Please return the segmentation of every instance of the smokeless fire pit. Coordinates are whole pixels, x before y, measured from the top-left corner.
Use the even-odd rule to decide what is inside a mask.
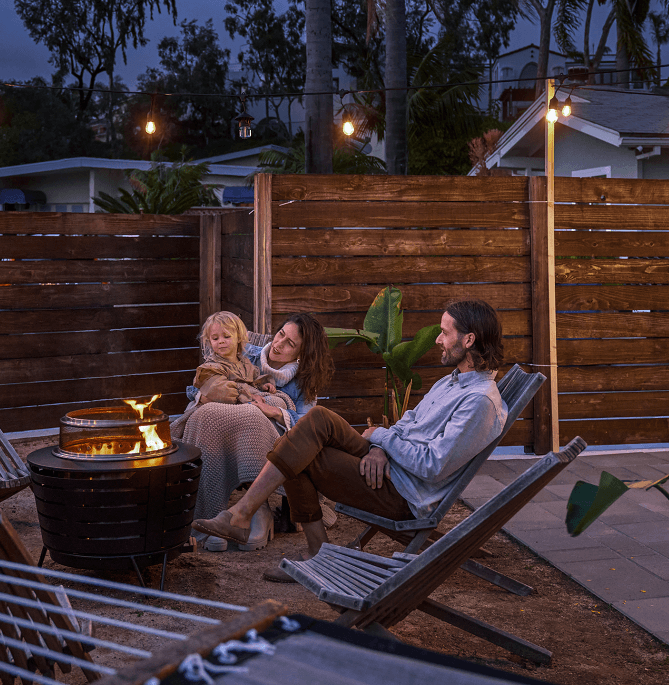
[[[131,400],[126,406],[93,408],[70,412],[61,419],[59,444],[32,452],[27,458],[43,540],[41,567],[47,550],[54,561],[73,568],[124,570],[134,568],[142,585],[141,568],[162,562],[161,589],[163,588],[167,561],[186,551],[192,551],[190,533],[202,464],[199,450],[193,446],[171,440],[168,416],[161,411]]]

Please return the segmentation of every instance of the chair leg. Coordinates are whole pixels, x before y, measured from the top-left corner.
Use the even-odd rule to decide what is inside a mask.
[[[533,592],[533,588],[505,575],[495,571],[494,570],[471,559],[469,559],[460,566],[460,568],[470,573],[512,593],[521,596],[528,596]]]
[[[420,604],[417,608],[421,611],[461,629],[533,662],[539,664],[549,664],[552,657],[551,652],[539,646],[524,640],[484,622],[455,610],[433,600],[427,599]]]
[[[364,547],[374,536],[378,530],[375,526],[368,526],[365,530],[352,541],[345,546],[351,549],[356,549],[362,551]]]

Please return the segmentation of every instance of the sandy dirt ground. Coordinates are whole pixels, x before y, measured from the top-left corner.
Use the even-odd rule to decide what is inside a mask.
[[[393,634],[406,643],[561,685],[611,685],[622,684],[665,685],[669,680],[669,648],[526,549],[501,532],[485,545],[492,556],[482,562],[535,588],[533,594],[522,599],[460,570],[433,594],[433,598],[553,651],[552,665],[538,667],[495,646],[417,611],[394,627]],[[261,578],[264,569],[279,563],[283,556],[296,556],[304,547],[301,533],[278,534],[265,550],[244,552],[233,549],[218,553],[202,551],[182,555],[168,565],[165,590],[249,607],[269,598],[282,602],[290,613],[299,613],[326,620],[335,619],[336,613],[299,585],[269,583]],[[33,494],[28,488],[0,505],[3,515],[9,519],[36,561],[43,547]],[[192,625],[182,626],[173,619],[153,616],[135,610],[112,608],[103,611],[110,616],[168,630],[195,632]],[[165,640],[136,634],[129,638],[113,628],[102,628],[97,635],[151,650],[165,645]],[[329,534],[332,542],[345,545],[362,530],[362,524],[341,515]],[[378,535],[365,550],[388,556],[400,546]],[[126,583],[137,584],[135,572],[85,572],[81,573]],[[97,662],[119,667],[128,661],[98,648],[91,653]],[[44,439],[15,441],[20,456],[52,443]],[[459,504],[440,526],[445,531],[467,515],[469,510]],[[144,570],[145,583],[157,589],[160,581],[160,565]],[[78,685],[86,681],[77,668],[70,674],[58,676],[60,680]],[[225,619],[231,614],[202,606],[193,612]],[[151,600],[152,605],[183,608],[178,602]],[[73,571],[54,563],[47,554],[45,568]],[[276,496],[271,503],[278,506],[280,499]]]

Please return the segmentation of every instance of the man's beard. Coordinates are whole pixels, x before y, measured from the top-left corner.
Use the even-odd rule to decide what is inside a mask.
[[[463,345],[461,340],[460,340],[452,346],[449,350],[442,350],[441,364],[445,366],[458,366],[461,362],[465,360],[467,354],[467,350]]]

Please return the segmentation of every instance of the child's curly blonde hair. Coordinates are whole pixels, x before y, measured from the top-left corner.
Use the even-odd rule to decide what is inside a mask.
[[[215,354],[212,349],[210,342],[210,335],[212,327],[218,323],[225,332],[234,332],[237,337],[237,357],[241,358],[243,352],[248,341],[248,334],[246,326],[238,316],[231,312],[227,311],[219,311],[209,316],[205,322],[198,336],[204,360],[208,361],[215,358]]]

